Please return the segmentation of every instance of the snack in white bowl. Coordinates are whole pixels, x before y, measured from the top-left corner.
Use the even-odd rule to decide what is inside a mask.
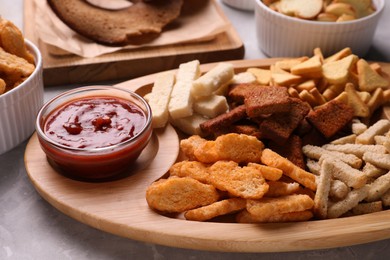
[[[302,15],[295,5],[282,5],[282,2],[295,2],[293,1],[279,1],[279,6],[266,5],[270,1],[256,0],[255,13],[256,30],[259,46],[264,53],[271,57],[309,56],[314,48],[319,47],[325,55],[329,55],[338,51],[346,47],[350,47],[355,54],[359,56],[364,56],[370,48],[377,24],[384,8],[385,0],[372,0],[373,5],[372,10],[365,13],[362,10],[354,11],[357,15],[354,20],[347,14],[336,17],[337,9],[329,5],[318,12],[318,10],[306,10]],[[285,10],[289,9],[289,15],[283,13],[280,9]],[[336,1],[340,4],[344,4],[352,6],[344,1]],[[331,19],[331,15],[335,17],[336,21]],[[337,19],[344,20],[338,23]],[[316,9],[315,4],[312,9]],[[356,6],[353,10],[357,10]]]
[[[0,75],[1,80],[5,85],[4,91],[0,95],[0,155],[12,149],[28,138],[34,131],[36,115],[43,103],[42,57],[40,51],[32,42],[25,40],[17,27],[10,22],[5,20],[0,21],[1,48],[2,62],[1,60]]]

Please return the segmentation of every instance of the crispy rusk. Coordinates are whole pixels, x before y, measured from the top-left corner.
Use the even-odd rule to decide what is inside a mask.
[[[186,156],[190,159],[188,160],[196,160],[194,153],[197,148],[207,141],[207,140],[203,138],[198,135],[193,135],[186,139],[182,139],[180,142],[180,148],[181,150],[184,154]]]
[[[339,60],[330,62],[326,62],[323,66],[323,74],[327,81],[332,84],[345,84],[348,78],[350,69],[351,69],[353,65],[357,62],[358,58],[356,55],[351,54]]]
[[[162,212],[175,213],[183,212],[185,211],[216,202],[219,198],[219,193],[212,185],[204,184],[194,179],[187,177],[182,178],[176,177],[172,177],[156,181],[149,186],[146,192],[146,199],[149,206],[154,209]]]
[[[269,198],[265,197],[261,199],[257,200],[247,200],[247,205],[246,207],[248,212],[257,217],[267,218],[266,219],[270,218],[274,215],[301,211],[310,210],[314,205],[314,200],[307,195],[297,194],[292,194],[294,195],[283,196],[275,198]]]
[[[215,217],[230,214],[236,212],[240,210],[245,209],[246,205],[246,200],[241,198],[230,198],[224,200],[218,201],[208,205],[187,211],[184,215],[187,220],[200,221],[204,221],[209,220]]]
[[[344,199],[347,195],[349,193],[350,189],[345,183],[339,180],[335,179],[333,180],[332,181],[330,187],[329,196],[333,199],[337,201],[338,200]]]
[[[309,158],[318,160],[322,157],[321,156],[325,154],[329,156],[334,157],[348,164],[354,168],[360,168],[362,164],[363,163],[361,159],[355,155],[351,154],[341,153],[343,152],[331,151],[327,150],[321,147],[316,146],[312,145],[305,145],[302,149],[304,154]]]
[[[330,205],[328,208],[327,217],[331,219],[339,217],[350,210],[351,209],[358,205],[358,203],[364,199],[367,196],[369,187],[366,185],[358,189],[355,189],[348,193],[348,194],[345,199],[342,200]]]
[[[361,134],[357,136],[356,141],[356,143],[361,144],[375,144],[375,139],[374,141],[375,136],[380,135],[382,135],[386,133],[390,130],[390,121],[386,119],[381,119],[383,120],[379,120],[365,131]]]
[[[0,46],[7,52],[13,54],[26,60],[31,64],[34,64],[34,58],[32,54],[27,50],[22,32],[11,22],[0,18]]]
[[[367,176],[361,171],[357,169],[353,168],[344,162],[332,156],[330,156],[325,154],[321,156],[320,161],[320,165],[324,160],[328,160],[329,167],[333,173],[333,177],[336,179],[343,181],[345,183],[350,187],[355,188],[355,189],[360,188],[366,184],[367,182]]]
[[[361,203],[360,203],[351,210],[353,215],[359,215],[372,213],[382,211],[383,209],[382,201],[373,201],[375,202]]]
[[[380,168],[390,170],[390,154],[380,153],[373,152],[369,151],[366,151],[363,156],[363,160],[372,164]]]
[[[385,88],[389,86],[389,82],[374,70],[371,67],[368,63],[368,62],[363,59],[360,59],[357,63],[357,68],[359,83],[359,89],[362,91],[367,91],[371,92],[378,88]]]
[[[354,115],[358,117],[366,117],[370,115],[370,110],[367,104],[362,100],[357,91],[352,83],[347,83],[345,87],[345,90],[348,95],[348,105],[353,108],[354,112]]]
[[[197,161],[180,161],[182,162],[178,162],[171,166],[170,171],[169,169],[170,176],[185,177],[190,177],[199,181],[203,183],[208,183],[209,178],[209,174],[207,170],[207,165]]]
[[[280,223],[295,222],[306,221],[310,220],[313,216],[313,215],[312,211],[308,210],[302,211],[277,214],[270,216],[267,217],[263,216],[255,216],[250,213],[246,210],[242,210],[244,211],[239,212],[236,217],[236,221],[239,223]]]
[[[387,173],[377,178],[375,181],[368,185],[369,187],[368,194],[366,198],[364,199],[368,202],[373,202],[379,200],[390,188],[390,172]]]
[[[210,183],[219,190],[226,191],[235,196],[248,199],[258,199],[263,197],[268,190],[268,185],[262,175],[260,171],[252,167],[240,167],[236,162],[230,161],[219,161],[210,166],[208,170],[210,175]]]
[[[278,197],[283,196],[290,195],[297,192],[299,189],[299,184],[296,182],[289,183],[280,181],[268,181],[267,183],[269,186],[269,188],[268,192],[264,195],[267,197]]]
[[[239,163],[260,162],[261,153],[264,147],[263,143],[255,137],[242,134],[230,133],[217,137],[215,141],[208,141],[202,144],[196,149],[195,148],[194,154],[198,161],[206,163],[213,163],[222,160],[231,160]]]
[[[284,174],[288,176],[297,182],[308,188],[312,190],[316,190],[316,184],[315,175],[308,172],[295,165],[291,162],[278,154],[267,148],[262,151],[261,161],[266,165],[278,168],[282,170]]]
[[[4,72],[6,74],[10,74],[19,75],[20,78],[27,77],[32,74],[35,68],[35,66],[31,64],[26,60],[17,56],[4,51],[4,49],[0,48],[0,71]]]
[[[354,144],[345,144],[337,145],[331,144],[327,144],[323,146],[322,147],[330,151],[336,151],[345,153],[349,154],[353,154],[360,158],[362,158],[364,153],[367,152],[371,152],[375,153],[384,154],[386,153],[386,148],[382,145],[374,145]]]
[[[277,168],[263,165],[255,163],[248,163],[248,167],[253,167],[260,171],[263,176],[266,180],[272,181],[276,181],[280,179],[282,177],[283,173],[283,171]]]
[[[317,218],[324,219],[327,217],[327,210],[329,194],[330,190],[331,182],[333,178],[332,170],[332,166],[329,160],[326,159],[322,161],[321,165],[320,174],[317,183],[317,188],[314,199],[314,206],[313,208],[314,214]]]
[[[264,85],[268,85],[270,84],[271,76],[271,71],[268,69],[252,68],[250,68],[246,71],[252,73],[256,78],[256,80],[259,84]]]
[[[384,174],[387,173],[387,170],[381,168],[376,166],[369,162],[366,162],[362,170],[364,174],[366,174],[368,179],[375,179]]]

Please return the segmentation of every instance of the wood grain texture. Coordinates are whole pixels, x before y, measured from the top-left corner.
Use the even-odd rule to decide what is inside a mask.
[[[209,41],[177,44],[176,45],[148,47],[137,49],[120,51],[91,58],[85,58],[74,55],[51,55],[49,51],[50,47],[39,39],[34,23],[35,7],[33,1],[24,1],[24,31],[25,37],[37,45],[41,52],[44,61],[43,66],[43,76],[45,86],[98,82],[110,80],[125,80],[165,70],[176,68],[182,63],[191,60],[197,59],[202,63],[214,62],[224,60],[242,59],[244,55],[244,46],[237,32],[229,22],[225,33],[217,35],[215,39]],[[228,20],[227,18],[215,0],[211,0],[223,19]]]
[[[27,146],[25,154],[25,162],[27,171],[32,183],[43,198],[63,213],[81,222],[96,228],[116,235],[147,242],[176,247],[204,250],[232,252],[277,252],[321,249],[354,245],[390,238],[390,210],[359,216],[329,220],[311,221],[295,223],[249,224],[205,222],[199,222],[170,218],[160,215],[149,209],[145,199],[145,192],[148,185],[165,174],[170,166],[175,162],[178,154],[178,138],[174,129],[169,126],[163,131],[155,131],[155,135],[148,153],[153,153],[154,149],[158,149],[152,161],[148,163],[149,157],[145,155],[139,164],[140,168],[127,178],[116,181],[103,183],[91,183],[75,181],[64,177],[55,172],[47,162],[35,135],[31,139]],[[132,90],[142,95],[149,92],[157,74],[153,74],[115,85]],[[278,59],[254,60],[231,61],[235,66],[237,72],[242,71],[249,67],[267,67]],[[201,71],[207,71],[216,64],[206,64],[201,66]],[[381,64],[385,72],[390,75],[390,64]]]

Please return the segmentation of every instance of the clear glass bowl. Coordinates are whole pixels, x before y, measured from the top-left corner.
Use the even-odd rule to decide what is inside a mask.
[[[50,164],[59,172],[69,177],[81,180],[94,181],[99,180],[99,181],[117,178],[124,175],[131,170],[131,166],[139,156],[150,140],[152,134],[151,119],[151,110],[147,102],[139,95],[131,91],[125,89],[108,86],[90,86],[74,89],[59,95],[46,103],[41,109],[38,114],[36,122],[36,129],[39,141],[42,148],[45,153]],[[82,99],[102,97],[107,97],[130,101],[134,105],[143,111],[145,120],[142,128],[129,139],[112,145],[95,148],[80,148],[68,146],[55,141],[46,134],[44,128],[48,117],[57,111],[66,104]]]

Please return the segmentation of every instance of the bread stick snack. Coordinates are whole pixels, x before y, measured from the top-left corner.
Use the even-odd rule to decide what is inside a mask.
[[[159,75],[156,79],[151,92],[144,97],[148,102],[151,108],[152,112],[152,124],[153,128],[160,128],[165,126],[168,122],[169,116],[168,105],[171,97],[171,93],[175,82],[175,77],[174,73],[167,72]]]
[[[226,84],[228,82],[233,78],[234,74],[234,70],[232,64],[228,63],[219,63],[218,65],[203,75],[198,79],[194,81],[191,89],[192,95],[197,97],[206,96],[211,94],[215,91],[222,85]]]
[[[170,116],[174,119],[182,118],[193,115],[192,105],[193,103],[193,98],[191,94],[192,82],[200,76],[199,61],[195,60],[190,62],[181,64],[179,67],[176,78],[176,82],[173,88],[170,99],[169,106],[169,112]]]

